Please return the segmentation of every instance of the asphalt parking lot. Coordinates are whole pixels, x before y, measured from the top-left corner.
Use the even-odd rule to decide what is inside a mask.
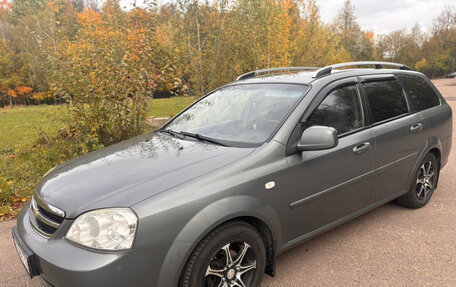
[[[453,149],[448,163],[442,171],[439,186],[428,205],[421,209],[413,210],[403,208],[393,203],[389,203],[358,218],[296,247],[279,256],[277,260],[277,276],[273,278],[265,276],[262,286],[418,286],[456,286],[456,136],[453,134]],[[42,287],[39,278],[29,279],[17,256],[10,234],[10,228],[16,224],[14,220],[0,223],[0,287],[30,286]],[[456,112],[456,79],[435,80],[434,82]],[[456,128],[456,119],[452,129]]]

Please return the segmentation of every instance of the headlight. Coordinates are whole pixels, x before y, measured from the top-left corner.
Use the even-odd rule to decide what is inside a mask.
[[[102,209],[88,212],[79,216],[71,226],[66,235],[66,239],[75,243],[92,248],[103,250],[121,250],[130,249],[132,246],[137,226],[137,217],[130,208],[111,208],[109,209]]]

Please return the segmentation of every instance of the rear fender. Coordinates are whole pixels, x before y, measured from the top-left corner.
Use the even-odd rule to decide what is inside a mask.
[[[441,153],[442,151],[442,144],[440,140],[436,137],[432,137],[428,138],[424,147],[418,157],[410,174],[407,181],[407,185],[404,187],[403,194],[407,193],[414,179],[414,176],[419,167],[420,164],[423,159],[432,149],[437,148]]]

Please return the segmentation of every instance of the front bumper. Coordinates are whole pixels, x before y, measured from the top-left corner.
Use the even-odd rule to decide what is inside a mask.
[[[105,286],[158,286],[159,277],[163,262],[172,244],[168,243],[150,246],[139,249],[119,252],[105,252],[86,249],[73,245],[64,239],[64,234],[71,224],[73,220],[65,220],[51,239],[46,239],[35,232],[30,223],[29,218],[30,209],[28,204],[22,210],[17,220],[17,234],[25,245],[33,252],[38,272],[46,283],[56,287]]]

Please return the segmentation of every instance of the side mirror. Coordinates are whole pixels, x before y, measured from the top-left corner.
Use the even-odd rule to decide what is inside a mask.
[[[302,151],[319,150],[329,149],[338,146],[338,141],[337,132],[334,128],[325,126],[311,126],[304,131],[299,142],[298,141],[297,147],[298,151]]]

